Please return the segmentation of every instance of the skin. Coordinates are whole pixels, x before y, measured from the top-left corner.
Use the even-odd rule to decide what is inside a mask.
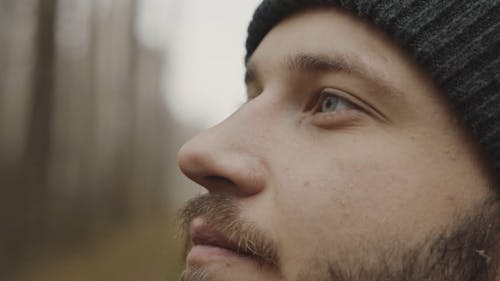
[[[202,133],[184,145],[179,153],[179,164],[182,171],[213,194],[233,197],[241,219],[250,222],[275,241],[280,261],[280,269],[261,267],[255,263],[236,260],[204,262],[200,266],[217,280],[262,280],[321,280],[326,274],[326,262],[339,261],[352,268],[358,263],[369,263],[390,252],[389,263],[396,263],[399,256],[407,250],[416,248],[434,234],[446,232],[455,222],[492,196],[493,184],[479,153],[441,93],[428,76],[394,43],[378,31],[343,11],[334,8],[305,10],[288,18],[272,29],[249,60],[247,82],[249,100],[236,112],[220,124]],[[345,69],[324,67],[320,69],[291,64],[292,58],[306,55],[340,61],[339,65],[358,65]],[[325,101],[318,97],[326,90],[329,94],[340,97],[344,106],[337,110],[321,111]]]

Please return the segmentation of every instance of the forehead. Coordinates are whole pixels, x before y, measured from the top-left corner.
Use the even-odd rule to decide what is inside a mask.
[[[277,25],[268,33],[249,60],[247,68],[258,71],[262,77],[284,69],[285,63],[291,55],[302,53],[315,54],[326,56],[342,57],[370,72],[376,74],[379,78],[391,81],[395,88],[406,87],[409,80],[417,80],[417,84],[432,87],[432,83],[415,62],[398,46],[393,42],[382,32],[345,11],[330,7],[309,9],[292,15]]]

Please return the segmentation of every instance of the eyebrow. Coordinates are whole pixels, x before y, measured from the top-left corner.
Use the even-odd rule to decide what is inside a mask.
[[[401,97],[402,95],[401,91],[395,88],[392,83],[371,70],[360,60],[358,56],[351,54],[338,55],[333,57],[327,55],[319,54],[298,53],[287,56],[282,63],[283,63],[290,72],[318,74],[331,73],[347,73],[358,77],[361,79],[369,82],[376,87],[377,93],[383,93],[391,97]],[[245,82],[248,86],[251,83],[259,82],[259,78],[257,66],[251,62],[247,64],[245,76]]]

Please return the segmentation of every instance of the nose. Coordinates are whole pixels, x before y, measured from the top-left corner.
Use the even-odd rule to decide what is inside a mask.
[[[252,129],[245,125],[242,119],[235,114],[231,117],[220,124],[203,132],[183,145],[178,154],[178,163],[181,170],[185,175],[205,188],[211,193],[228,194],[235,196],[246,197],[254,195],[264,190],[267,168],[255,140],[252,141]]]

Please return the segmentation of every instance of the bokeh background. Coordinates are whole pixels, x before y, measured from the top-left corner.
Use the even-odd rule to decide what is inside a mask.
[[[183,265],[182,253],[183,243],[175,224],[176,210],[189,198],[203,190],[183,177],[177,167],[176,154],[181,144],[201,130],[220,122],[244,101],[243,63],[246,28],[258,0],[0,0],[0,280],[4,281],[128,281],[176,281]]]

